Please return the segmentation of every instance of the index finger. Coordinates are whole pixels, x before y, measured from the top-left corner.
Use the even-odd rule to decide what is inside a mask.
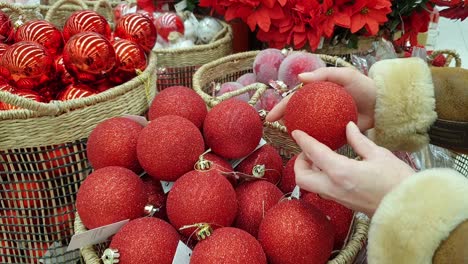
[[[347,67],[325,67],[316,69],[312,72],[308,72],[299,74],[299,78],[301,82],[308,83],[318,81],[328,81],[344,86],[352,82],[355,74],[361,74],[360,72],[354,69]]]
[[[292,95],[291,93],[290,95],[289,95],[281,100],[268,114],[266,117],[266,121],[271,122],[273,122],[281,119],[283,116],[286,109],[287,104],[290,99]]]

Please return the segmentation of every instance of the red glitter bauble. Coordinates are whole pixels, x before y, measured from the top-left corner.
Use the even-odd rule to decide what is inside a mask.
[[[294,189],[296,185],[295,175],[294,168],[295,161],[299,155],[295,155],[287,162],[283,170],[282,177],[282,178],[279,185],[278,185],[282,192],[287,193],[291,193]]]
[[[147,204],[152,205],[159,210],[153,215],[159,218],[165,219],[167,218],[166,209],[166,195],[165,195],[161,185],[161,182],[154,179],[150,177],[145,177],[143,179],[145,190],[146,195],[148,196],[148,200]]]
[[[285,111],[284,120],[289,133],[295,130],[301,130],[313,137],[322,143],[335,150],[346,144],[346,126],[350,121],[357,122],[357,108],[353,99],[342,86],[331,82],[316,82],[307,84],[295,93],[293,95],[288,103]]]
[[[207,238],[199,242],[194,249],[190,261],[191,264],[211,264],[215,263],[232,264],[239,264],[243,263],[247,264],[266,264],[267,262],[265,254],[259,242],[250,234],[240,229],[229,227],[226,227],[215,230],[213,234]]]
[[[184,174],[192,170],[199,156],[204,150],[204,143],[203,138],[199,130],[193,123],[186,119],[178,116],[170,115],[160,117],[151,121],[143,130],[140,134],[137,144],[137,154],[139,162],[145,171],[151,176],[156,179],[166,181],[174,181]]]
[[[166,12],[157,18],[154,23],[156,27],[157,33],[160,37],[161,36],[164,40],[169,41],[169,37],[170,33],[175,32],[181,33],[179,34],[183,36],[184,34],[184,23],[182,19],[176,14],[171,12]]]
[[[96,170],[87,177],[83,182],[77,194],[76,207],[82,221],[85,226],[89,229],[95,228],[128,219],[134,219],[143,216],[147,198],[144,192],[144,184],[137,174],[123,167],[110,166]]]
[[[122,39],[114,42],[113,45],[116,55],[118,61],[117,66],[110,77],[111,81],[117,84],[123,83],[131,79],[137,75],[137,70],[144,71],[147,65],[146,55],[140,46],[128,40]]]
[[[26,23],[20,27],[16,30],[15,39],[16,42],[23,41],[31,41],[40,44],[45,47],[52,56],[55,56],[61,53],[64,43],[63,39],[62,34],[59,29],[52,24],[46,21],[42,20],[34,20]]]
[[[158,218],[153,218],[145,217],[131,221],[120,229],[118,233],[114,235],[108,248],[118,250],[119,256],[119,264],[131,264],[135,263],[142,264],[152,264],[156,263],[161,264],[172,264],[173,259],[179,242],[179,235],[175,229],[168,223]]]
[[[223,158],[215,154],[211,153],[206,153],[208,154],[203,155],[204,160],[210,161],[211,163],[211,168],[209,169],[214,169],[226,174],[223,174],[231,183],[235,188],[237,185],[237,180],[235,176],[236,175],[233,175],[234,170],[231,164]]]
[[[30,90],[16,90],[16,89],[11,93],[28,99],[29,99],[33,100],[37,102],[46,102],[46,101],[41,95],[34,91]],[[8,110],[21,109],[20,107],[11,105],[9,104],[3,103],[3,108],[4,110]]]
[[[60,83],[64,86],[71,84],[75,81],[74,80],[70,73],[69,73],[65,67],[63,60],[63,55],[58,55],[60,56],[56,56],[55,61],[55,71]]]
[[[1,62],[1,58],[6,50],[8,49],[9,45],[4,43],[0,43],[0,60]]]
[[[242,173],[255,176],[253,177],[264,179],[274,184],[278,184],[281,179],[282,172],[283,168],[283,162],[281,157],[278,152],[273,146],[269,145],[264,145],[264,146],[252,153],[237,166],[236,170]]]
[[[244,230],[256,237],[257,237],[259,226],[265,215],[268,210],[278,203],[284,194],[273,184],[267,181],[260,181],[246,182],[237,187],[236,191],[239,209],[237,217],[234,226]]]
[[[66,43],[71,37],[77,34],[85,32],[93,32],[97,33],[101,35],[107,39],[110,39],[111,35],[111,29],[109,24],[105,18],[101,15],[94,11],[88,10],[74,12],[66,21],[63,28],[63,37]]]
[[[202,98],[193,90],[187,87],[181,86],[174,86],[165,89],[156,95],[149,109],[148,115],[149,121],[165,115],[175,115],[183,117],[194,123],[197,127],[201,129],[204,120],[207,114],[207,108]]]
[[[111,71],[117,63],[115,52],[110,42],[99,34],[92,32],[84,32],[73,36],[66,44],[64,48],[63,55],[64,64],[69,73],[79,81],[84,82],[94,82],[101,79],[104,79]]]
[[[7,43],[13,41],[14,32],[11,20],[10,21],[10,16],[5,13],[1,11],[0,12],[0,42],[5,43]]]
[[[133,14],[126,15],[120,19],[116,26],[115,31],[115,36],[124,39],[126,39],[138,44],[147,52],[151,51],[156,42],[157,36],[156,28],[151,20],[147,17],[141,14],[135,13]]]
[[[137,141],[140,134],[144,127],[132,119],[121,117],[115,117],[106,120],[98,124],[93,130],[89,136],[87,144],[87,156],[89,161],[94,169],[98,169],[110,166],[117,166],[129,169],[137,173],[141,172],[141,167],[137,158]]]
[[[211,148],[213,152],[227,159],[236,159],[244,157],[253,151],[259,143],[263,132],[263,127],[261,119],[253,107],[247,103],[236,99],[230,99],[220,103],[211,109],[207,115],[204,122],[204,134],[207,145]]]
[[[216,170],[198,171],[194,170],[185,174],[176,181],[168,195],[167,202],[167,212],[170,223],[185,236],[194,238],[196,228],[188,228],[180,230],[181,227],[202,223],[209,223],[212,228],[226,227],[231,225],[236,217],[238,206],[235,191],[229,181]]]
[[[97,94],[96,92],[87,85],[78,83],[79,84],[71,84],[66,87],[57,97],[57,99],[63,101],[81,98],[91,96]]]
[[[321,198],[315,193],[306,193],[301,195],[301,199],[310,204],[314,206],[324,213],[329,218],[331,222],[334,227],[335,232],[334,247],[336,249],[341,249],[347,237],[354,214],[353,211],[338,203],[334,201]]]
[[[258,238],[271,264],[321,264],[326,263],[330,256],[333,248],[334,230],[329,220],[316,208],[300,200],[287,200],[279,203],[269,210],[266,214],[259,228]]]
[[[4,78],[14,83],[17,88],[22,89],[36,89],[50,80],[53,72],[53,58],[43,46],[34,42],[26,41],[18,42],[12,45],[6,50],[1,58],[1,72]]]

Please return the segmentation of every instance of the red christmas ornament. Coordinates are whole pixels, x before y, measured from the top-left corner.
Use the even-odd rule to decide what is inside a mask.
[[[207,238],[199,242],[194,248],[190,262],[192,264],[210,264],[214,263],[233,264],[243,263],[256,264],[266,264],[267,260],[264,252],[259,242],[253,236],[242,230],[230,227],[224,227],[214,231],[214,233]]]
[[[71,37],[77,34],[85,32],[93,32],[97,33],[101,35],[106,39],[110,39],[111,35],[111,29],[109,24],[105,18],[101,15],[94,11],[86,10],[82,11],[77,11],[72,14],[66,21],[63,28],[63,37],[66,43]]]
[[[6,200],[10,200],[10,208],[39,208],[47,202],[46,200],[40,201],[40,199],[46,197],[43,191],[44,187],[42,182],[12,182],[8,183],[2,183],[4,190],[7,190],[4,194]]]
[[[170,115],[166,115],[153,120],[143,130],[140,134],[137,144],[137,153],[138,159],[142,167],[149,175],[156,179],[166,181],[174,181],[184,174],[193,169],[194,165],[198,159],[199,155],[203,153],[204,147],[203,137],[198,129],[193,123],[186,119],[178,116]]]
[[[98,169],[110,166],[117,166],[129,169],[137,173],[141,172],[141,167],[137,158],[137,141],[140,134],[143,129],[143,126],[136,122],[128,118],[120,117],[115,117],[106,120],[97,125],[93,130],[89,136],[87,144],[87,156],[89,161],[94,169]]]
[[[11,42],[13,39],[14,29],[13,31],[12,23],[9,16],[5,13],[1,11],[0,12],[0,42],[5,43]]]
[[[0,83],[0,91],[8,92],[13,93],[14,89],[12,86],[6,83]],[[8,110],[9,107],[12,107],[8,104],[6,104],[0,101],[0,110]]]
[[[280,180],[279,188],[285,193],[291,193],[294,189],[296,185],[294,167],[295,161],[299,155],[295,155],[287,162],[283,170],[282,177],[281,182]]]
[[[151,51],[156,42],[157,36],[156,29],[152,21],[147,17],[141,14],[135,13],[124,16],[120,19],[116,26],[115,31],[115,36],[124,39],[126,39],[138,44],[147,52]]]
[[[153,179],[154,178],[149,177],[145,177],[144,179],[143,177],[144,186],[144,190],[147,196],[148,196],[148,200],[147,204],[151,205],[158,209],[158,211],[153,215],[155,216],[162,219],[166,219],[167,218],[166,209],[166,195],[165,195],[161,185],[161,182]]]
[[[237,213],[237,201],[235,191],[229,181],[217,171],[213,170],[201,171],[194,170],[185,174],[176,181],[168,195],[167,202],[167,212],[170,223],[185,236],[193,239],[197,229],[196,224],[205,223],[209,223],[212,228],[226,227],[232,225]]]
[[[2,238],[0,241],[0,263],[11,263],[11,258],[10,260],[8,256],[20,256],[19,249],[17,246],[15,241],[10,241]]]
[[[60,80],[61,84],[65,86],[73,83],[74,81],[73,77],[71,75],[67,70],[65,67],[63,59],[63,55],[57,55],[55,59],[55,71],[59,80]]]
[[[108,77],[104,79],[99,81],[92,84],[92,88],[97,91],[99,92],[103,92],[108,90],[114,87],[115,87],[115,83],[111,82]],[[111,75],[112,77],[112,74]]]
[[[73,228],[75,216],[75,211],[74,206],[70,204],[70,205],[63,206],[50,211],[48,215],[52,215],[46,219],[47,229],[48,234],[52,236],[56,240],[60,240],[66,237],[73,232]]]
[[[73,36],[66,44],[64,48],[63,55],[64,64],[69,73],[79,81],[84,82],[94,82],[101,79],[104,79],[111,71],[117,63],[115,52],[110,42],[99,34],[92,32],[84,32]]]
[[[55,56],[61,53],[64,43],[60,30],[50,23],[46,21],[42,20],[33,20],[35,21],[30,21],[25,24],[21,26],[16,30],[15,39],[16,42],[23,41],[30,41],[35,42],[45,47],[52,56]]]
[[[184,34],[184,23],[182,19],[175,13],[170,12],[166,12],[160,16],[156,19],[154,24],[155,24],[157,32],[157,34],[163,38],[164,40],[169,41],[169,36],[172,32],[176,32],[180,34],[182,37]]]
[[[19,96],[24,97],[24,98],[33,100],[37,102],[46,102],[44,98],[36,92],[35,92],[31,90],[14,90],[12,93]],[[9,104],[3,103],[3,106],[4,110],[8,110],[21,109],[20,107],[11,105]]]
[[[68,146],[64,144],[60,145],[56,145],[49,147],[40,147],[40,155],[39,153],[35,155],[37,160],[45,160],[36,164],[39,170],[44,170],[41,174],[46,178],[57,177],[69,174],[73,161],[73,157],[72,153],[75,152],[72,146]]]
[[[206,170],[215,170],[219,172],[228,179],[231,183],[233,187],[237,187],[237,180],[234,174],[234,170],[231,164],[227,161],[221,157],[211,153],[206,153],[201,156],[195,165],[197,169]]]
[[[58,96],[57,99],[63,101],[71,100],[90,96],[97,94],[94,90],[92,90],[88,85],[79,83],[77,84],[71,84],[66,87]]]
[[[271,264],[309,264],[314,263],[321,264],[326,263],[331,254],[333,246],[334,230],[329,220],[316,208],[300,200],[287,200],[279,203],[269,210],[266,214],[259,228],[258,238]]]
[[[161,264],[171,264],[175,254],[179,240],[179,235],[175,229],[168,223],[160,219],[156,218],[145,217],[131,221],[123,227],[119,231],[112,239],[109,248],[118,251],[119,255],[118,259],[120,264],[131,264],[135,263],[142,264],[152,264],[156,263]]]
[[[306,193],[302,195],[301,199],[322,211],[330,220],[334,228],[335,232],[334,244],[334,248],[338,250],[342,248],[345,241],[347,237],[354,214],[353,211],[338,203],[334,201],[321,198],[315,193]]]
[[[254,177],[264,179],[274,184],[278,184],[281,179],[283,167],[283,162],[281,157],[278,152],[273,146],[269,145],[264,145],[264,146],[252,153],[237,166],[236,170],[242,173],[250,175]]]
[[[53,71],[53,58],[43,46],[34,42],[22,41],[23,42],[18,42],[12,45],[6,50],[1,58],[1,72],[4,78],[14,83],[17,88],[22,89],[36,89],[51,79]]]
[[[181,86],[174,86],[165,89],[156,95],[149,109],[148,116],[150,121],[159,117],[167,115],[175,115],[183,117],[187,119],[197,126],[200,130],[202,128],[203,122],[207,114],[207,108],[202,98],[193,90],[187,87]]]
[[[213,107],[206,117],[204,123],[204,134],[207,145],[211,148],[213,152],[227,159],[236,159],[244,157],[253,151],[259,143],[263,132],[263,126],[260,118],[254,108],[247,103],[236,99],[229,99]]]
[[[9,47],[9,45],[4,43],[0,43],[0,60],[1,62],[1,58],[5,52]]]
[[[88,229],[91,229],[106,225],[128,219],[134,219],[143,216],[144,212],[144,208],[147,201],[147,197],[144,192],[144,186],[142,180],[134,172],[122,167],[111,166],[96,170],[87,177],[83,182],[77,194],[76,207],[83,223]]]
[[[273,184],[267,181],[254,181],[252,182],[246,182],[237,187],[236,191],[239,209],[237,217],[234,226],[244,230],[257,238],[258,231],[260,224],[268,210],[278,203],[284,194]]]
[[[357,108],[353,99],[342,86],[331,82],[315,82],[307,84],[296,92],[293,95],[288,103],[285,111],[284,120],[289,133],[295,130],[301,130],[308,134],[329,147],[334,150],[338,149],[346,143],[346,126],[350,121],[357,122]]]
[[[114,42],[113,45],[116,54],[117,62],[118,67],[114,69],[113,73],[110,77],[111,81],[117,84],[123,83],[131,79],[137,75],[137,70],[143,71],[147,65],[146,55],[140,46],[128,40],[122,39]]]
[[[29,232],[25,229],[29,229],[26,225],[38,225],[38,218],[33,215],[31,210],[8,210],[8,207],[17,208],[13,201],[9,201],[9,205],[7,199],[6,202],[7,206],[6,210],[2,210],[1,214],[3,223],[2,224],[4,228],[8,231],[13,232]],[[0,240],[1,241],[4,239]],[[0,249],[1,251],[1,246]]]

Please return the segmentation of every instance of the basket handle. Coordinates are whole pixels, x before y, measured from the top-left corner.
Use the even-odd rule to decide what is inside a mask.
[[[24,14],[24,12],[19,6],[6,2],[0,2],[0,9],[4,9],[6,8],[11,10],[20,16]]]
[[[54,114],[59,112],[59,107],[51,103],[42,103],[13,94],[5,91],[0,91],[0,102],[6,103],[15,106],[42,114],[48,114],[46,115]]]
[[[71,4],[79,6],[84,10],[88,9],[88,6],[83,1],[79,0],[60,0],[55,3],[52,6],[45,16],[45,20],[47,21],[51,21],[51,19],[55,16],[56,12],[60,9],[61,6],[67,4]]]
[[[459,54],[453,50],[449,50],[445,49],[446,50],[436,50],[431,53],[428,57],[429,62],[431,62],[439,55],[447,55],[446,60],[444,67],[449,67],[453,59],[455,59],[455,67],[461,67],[462,65],[461,59]]]
[[[100,12],[98,12],[100,8],[100,7],[104,7],[106,14],[101,14],[104,15],[109,21],[113,21],[114,19],[114,15],[112,6],[110,2],[106,0],[100,0],[95,2],[93,10],[98,13]]]

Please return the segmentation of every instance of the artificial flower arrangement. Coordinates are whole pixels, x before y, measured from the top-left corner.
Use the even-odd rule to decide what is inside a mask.
[[[403,46],[408,43],[412,46],[417,45],[417,34],[427,31],[431,16],[435,5],[448,6],[448,10],[440,13],[448,17],[464,19],[468,15],[465,6],[466,0],[350,0],[213,0],[199,0],[198,6],[210,8],[212,12],[223,16],[228,21],[239,19],[245,22],[256,35],[257,39],[274,48],[282,48],[289,46],[298,49],[308,47],[312,50],[316,50],[323,39],[335,43],[343,43],[352,48],[357,47],[359,36],[384,36],[395,41],[396,45]],[[398,38],[393,37],[396,32],[402,32]]]

